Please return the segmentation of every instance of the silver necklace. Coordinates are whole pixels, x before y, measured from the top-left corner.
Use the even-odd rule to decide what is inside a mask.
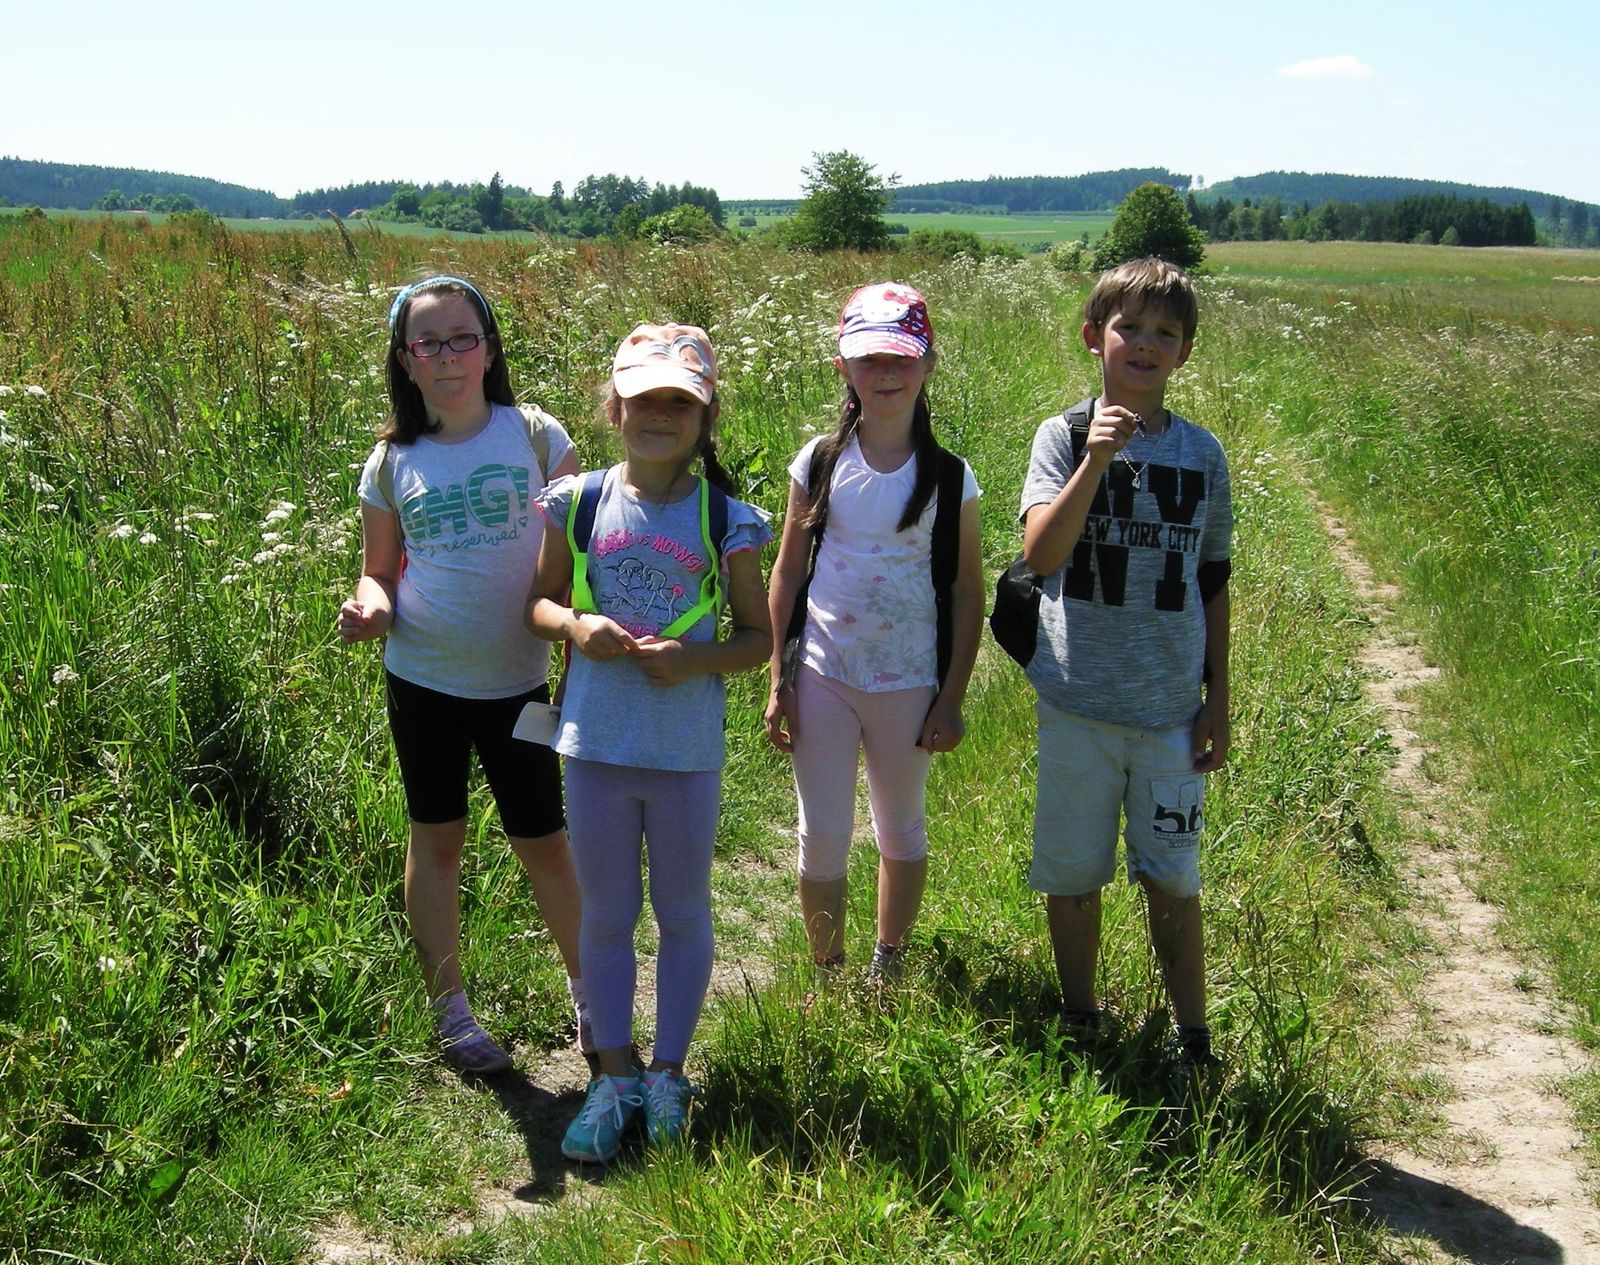
[[[1171,417],[1169,412],[1167,424],[1159,437],[1155,437],[1156,447],[1149,452],[1142,463],[1137,465],[1120,448],[1117,454],[1120,460],[1133,472],[1132,485],[1135,491],[1142,490],[1142,476],[1145,471],[1164,442],[1166,435],[1172,430]],[[1146,439],[1152,438],[1141,415],[1135,413],[1134,420],[1138,433]]]

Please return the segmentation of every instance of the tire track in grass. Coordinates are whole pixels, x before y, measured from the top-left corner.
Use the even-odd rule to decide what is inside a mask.
[[[1455,786],[1431,779],[1422,767],[1428,749],[1413,727],[1417,691],[1439,675],[1395,625],[1396,588],[1378,583],[1330,509],[1321,507],[1335,556],[1373,620],[1374,632],[1364,652],[1368,694],[1399,754],[1387,778],[1398,796],[1412,840],[1403,861],[1422,929],[1438,950],[1423,990],[1424,1022],[1432,1034],[1421,1069],[1449,1088],[1439,1111],[1443,1132],[1438,1144],[1422,1154],[1395,1145],[1376,1155],[1363,1194],[1373,1215],[1395,1235],[1405,1260],[1507,1264],[1600,1261],[1600,1217],[1585,1190],[1580,1138],[1556,1087],[1583,1067],[1584,1054],[1562,1035],[1567,1026],[1545,980],[1501,947],[1495,932],[1500,912],[1473,892],[1469,873],[1479,861],[1470,838],[1453,829]]]

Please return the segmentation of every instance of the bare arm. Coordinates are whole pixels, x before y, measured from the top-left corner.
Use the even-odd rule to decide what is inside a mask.
[[[1136,431],[1135,414],[1120,406],[1099,404],[1091,422],[1083,455],[1066,484],[1051,502],[1032,505],[1025,514],[1023,555],[1029,567],[1038,574],[1049,575],[1063,565],[1080,537],[1104,471]]]
[[[1231,608],[1228,588],[1224,586],[1204,604],[1204,619],[1206,634],[1205,659],[1206,674],[1205,697],[1192,728],[1194,767],[1197,771],[1211,771],[1225,764],[1231,743],[1230,693],[1228,665],[1231,617]]]
[[[627,631],[610,619],[595,613],[576,613],[569,603],[574,561],[566,535],[550,525],[544,533],[535,575],[530,591],[525,623],[535,635],[550,641],[571,640],[581,653],[592,659],[608,659],[634,652],[636,641]]]
[[[396,513],[363,501],[361,507],[363,542],[362,571],[353,597],[341,605],[337,626],[340,638],[348,644],[384,636],[393,623],[395,598],[402,565],[403,547]]]
[[[792,709],[792,690],[780,690],[782,644],[810,562],[813,532],[801,524],[809,508],[804,489],[792,479],[778,556],[772,572],[769,599],[770,626],[775,637],[769,662],[770,691],[764,719],[768,738],[780,751],[792,751],[795,721]]]

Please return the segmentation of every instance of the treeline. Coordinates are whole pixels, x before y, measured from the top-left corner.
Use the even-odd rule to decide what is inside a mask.
[[[889,210],[903,213],[992,211],[996,213],[1093,211],[1114,209],[1133,189],[1150,181],[1167,185],[1182,193],[1190,187],[1191,177],[1159,168],[1095,172],[1069,177],[1037,176],[962,180],[903,186],[896,189]]]
[[[1314,207],[1306,201],[1287,209],[1282,199],[1272,196],[1253,205],[1249,197],[1236,204],[1227,197],[1201,200],[1192,193],[1185,200],[1190,219],[1213,241],[1248,240],[1335,240],[1408,242],[1464,246],[1535,245],[1539,237],[1535,219],[1526,201],[1509,207],[1497,206],[1486,197],[1473,199],[1441,194],[1420,195],[1367,203],[1329,201]]]
[[[1316,207],[1328,202],[1363,203],[1394,202],[1404,198],[1437,195],[1485,199],[1496,205],[1507,207],[1525,203],[1531,207],[1543,204],[1550,195],[1511,187],[1486,187],[1454,182],[1414,178],[1357,176],[1332,173],[1273,172],[1221,181],[1204,190],[1203,199],[1227,198],[1237,203],[1247,197],[1257,205],[1272,197],[1290,206],[1305,203]]]
[[[713,232],[724,227],[724,212],[716,190],[687,183],[669,186],[614,174],[587,176],[568,194],[558,181],[546,197],[503,185],[497,172],[488,185],[395,185],[385,201],[358,209],[362,217],[400,222],[415,222],[449,230],[469,232],[532,230],[577,237],[656,235],[650,222],[686,207],[696,208],[703,218],[681,213],[675,216],[673,238],[702,235],[707,223]],[[368,186],[376,192],[384,186]]]
[[[243,218],[278,217],[285,213],[286,202],[271,192],[203,178],[133,169],[43,162],[0,156],[0,198],[13,204],[85,210],[102,209],[136,209],[166,211],[204,209],[217,215]]]

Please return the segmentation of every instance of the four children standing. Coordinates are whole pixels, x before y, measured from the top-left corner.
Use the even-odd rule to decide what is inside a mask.
[[[579,479],[559,426],[545,478],[515,484],[520,533],[537,542],[537,573],[506,571],[473,601],[493,605],[522,583],[529,631],[574,646],[554,749],[564,755],[581,932],[570,877],[547,879],[523,856],[592,1026],[601,1069],[562,1146],[571,1159],[607,1161],[637,1112],[655,1143],[681,1134],[689,1090],[682,1068],[713,963],[709,880],[724,751],[722,674],[769,662],[772,682],[765,718],[769,740],[793,757],[800,812],[799,897],[812,957],[826,973],[843,965],[846,879],[858,757],[864,749],[879,872],[872,978],[894,979],[927,881],[925,786],[931,758],[963,741],[962,703],[976,658],[984,603],[976,482],[969,467],[935,442],[925,386],[935,367],[933,328],[921,294],[889,282],[855,291],[841,313],[836,366],[847,388],[837,430],[806,445],[791,463],[788,509],[768,599],[758,559],[772,536],[763,513],[737,500],[715,456],[716,362],[708,337],[695,327],[640,325],[617,350],[604,412],[622,436],[623,462]],[[1026,672],[1038,696],[1038,782],[1030,885],[1044,893],[1066,1024],[1088,1036],[1102,1023],[1095,992],[1102,888],[1113,878],[1119,827],[1129,876],[1146,891],[1151,934],[1176,1019],[1174,1050],[1188,1064],[1209,1064],[1198,868],[1204,773],[1224,763],[1229,743],[1227,586],[1233,522],[1226,460],[1215,437],[1164,407],[1166,382],[1191,354],[1198,312],[1189,278],[1173,265],[1145,259],[1107,272],[1089,297],[1081,336],[1101,367],[1099,393],[1039,426],[1022,495],[1023,558],[1043,579],[1036,650]],[[433,430],[395,431],[403,493],[384,498],[377,452],[361,483],[367,540],[361,586],[339,617],[346,641],[390,632],[390,710],[412,817],[412,852],[443,822],[446,878],[460,857],[466,744],[445,806],[418,808],[434,757],[402,735],[418,730],[476,746],[521,857],[491,743],[437,709],[406,724],[405,630],[432,617],[423,567],[442,488],[417,459],[432,447],[463,448],[498,427],[509,443],[520,420],[509,399],[488,306],[467,284],[437,278],[401,293],[390,368],[420,389]],[[469,1015],[455,962],[455,920],[412,910],[413,868],[408,858],[407,904],[449,1056],[466,1071],[493,1071],[509,1062]],[[660,935],[654,1056],[643,1072],[633,1064],[634,928],[643,905],[643,865]],[[566,857],[551,748],[509,741],[533,771],[515,779],[546,806],[527,848]],[[519,657],[530,678],[472,686],[496,698],[542,700],[545,652],[495,646],[471,631],[477,654]],[[553,883],[564,883],[565,911],[547,909]],[[717,639],[721,606],[732,613],[731,635]]]

